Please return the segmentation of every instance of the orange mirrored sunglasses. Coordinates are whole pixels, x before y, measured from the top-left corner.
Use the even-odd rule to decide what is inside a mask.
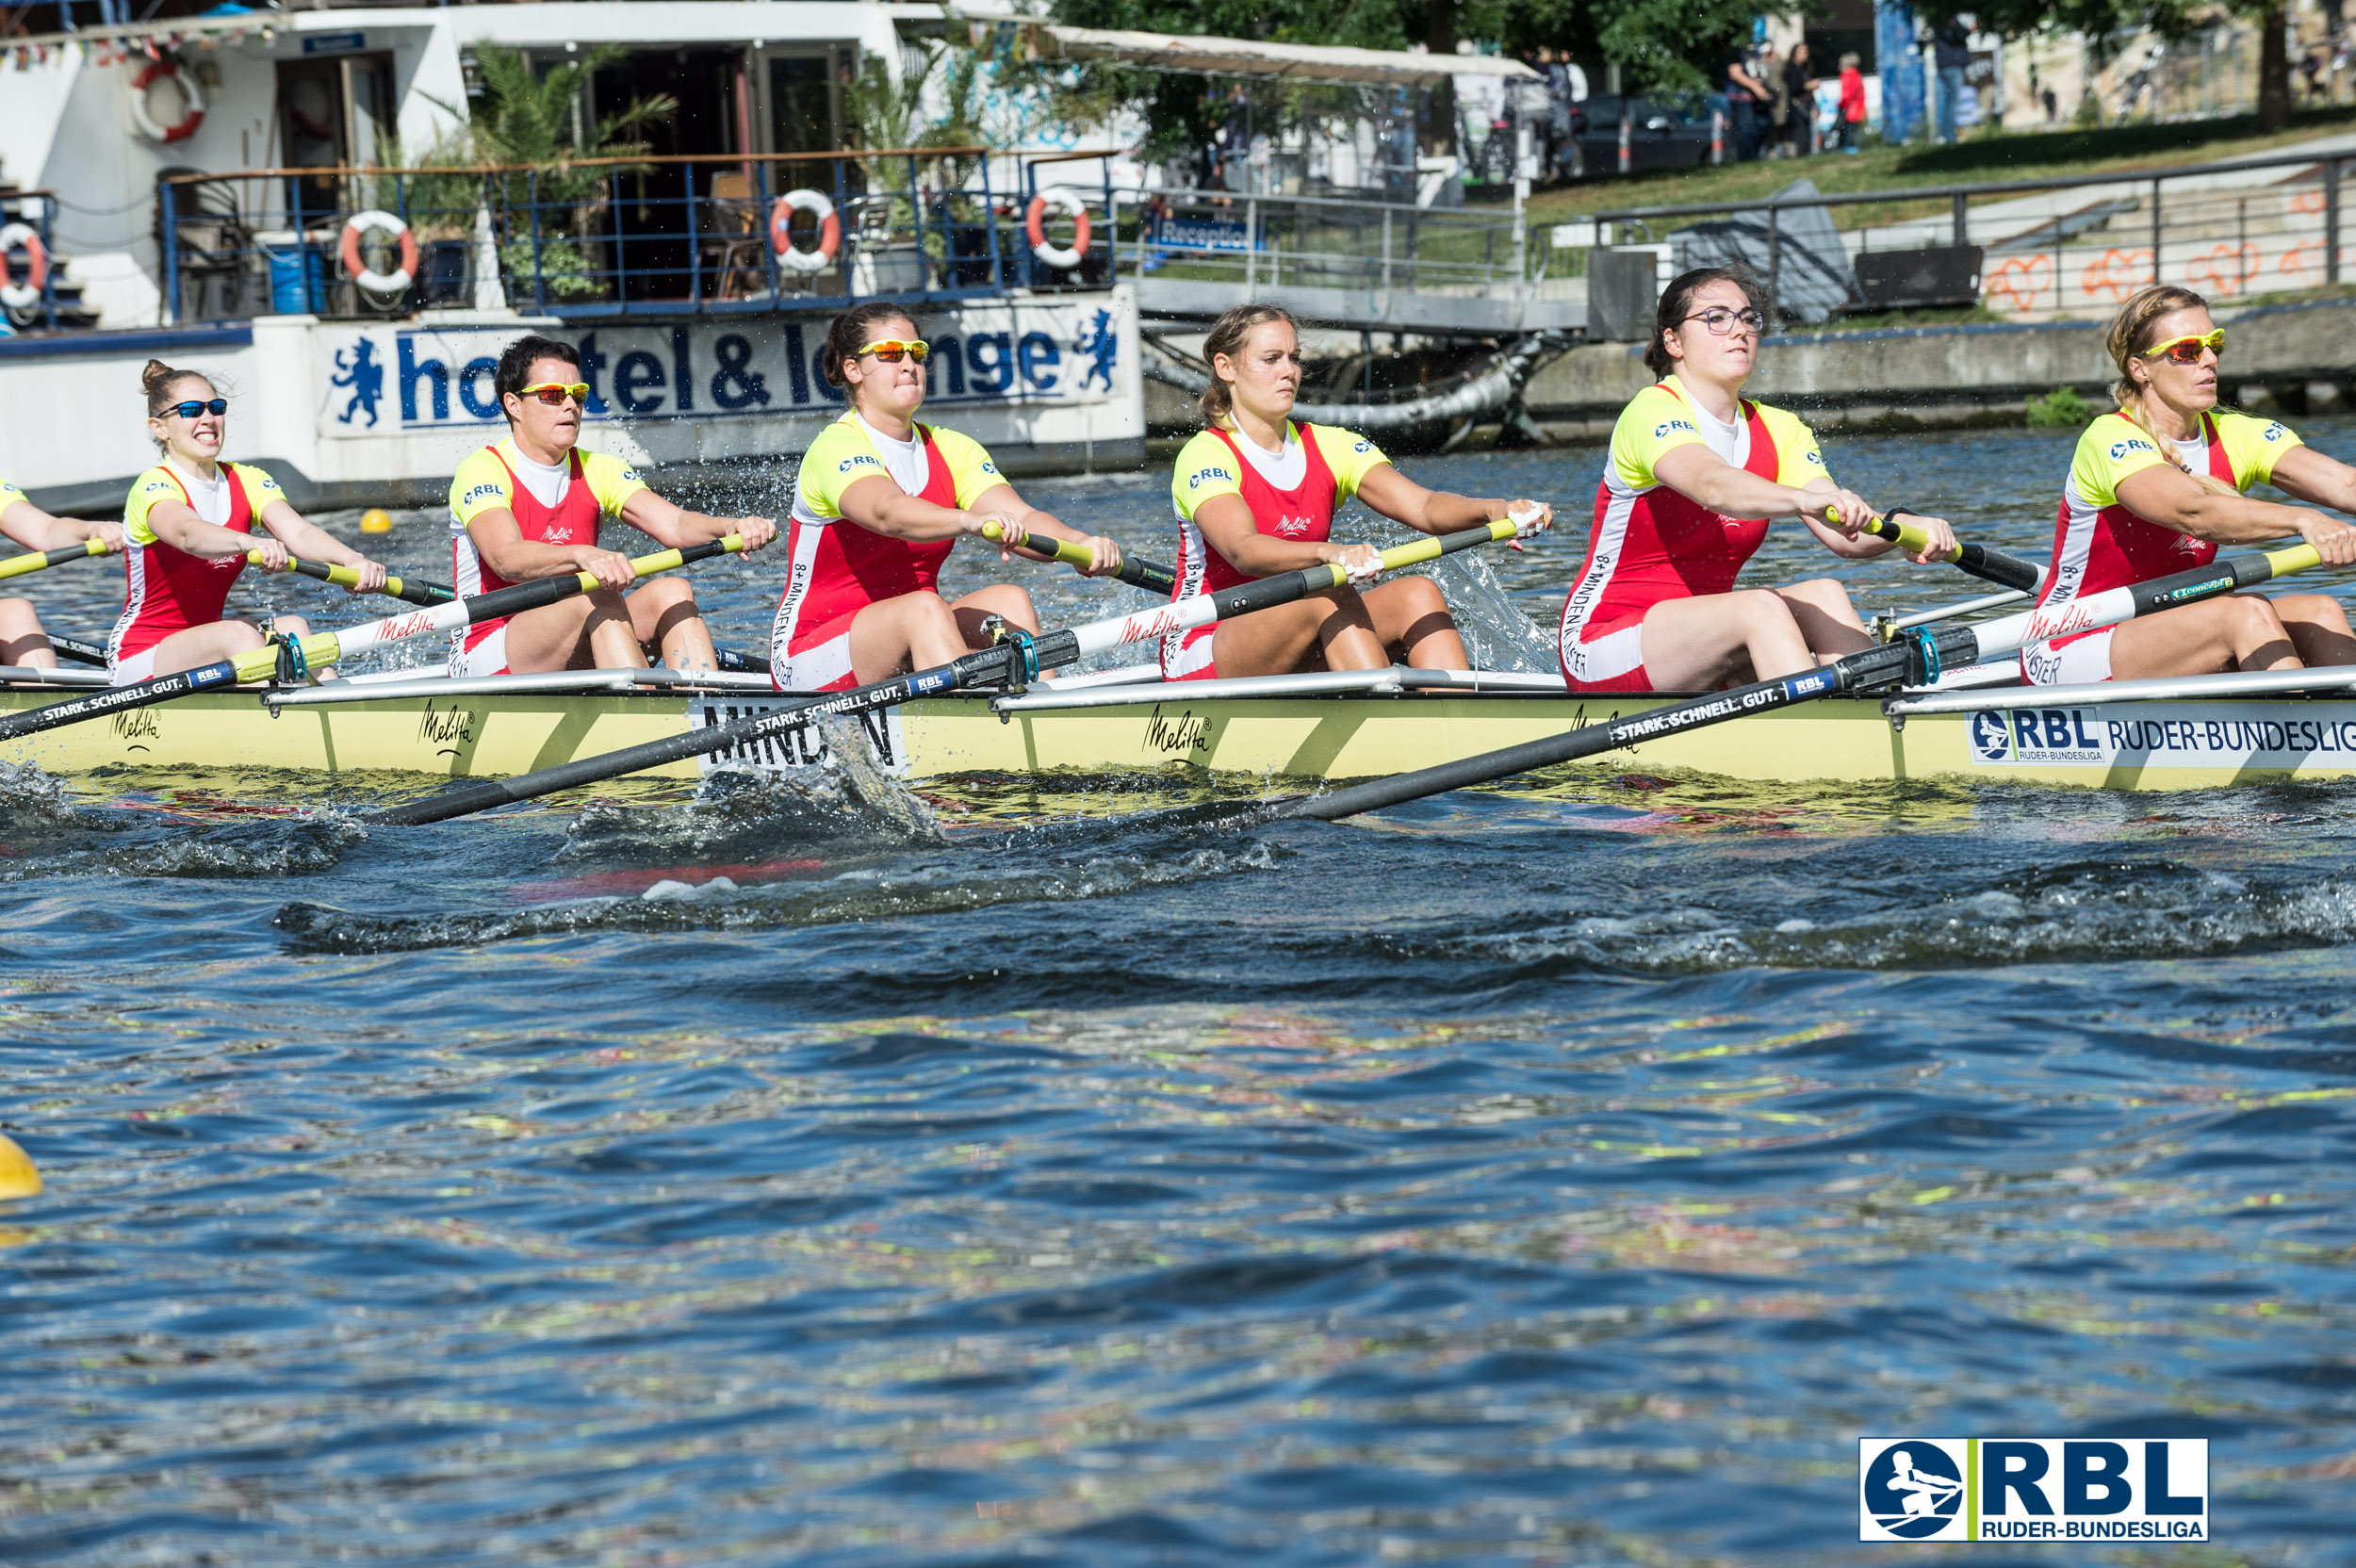
[[[2218,327],[2205,334],[2184,335],[2161,343],[2142,351],[2142,357],[2153,358],[2165,357],[2179,365],[2193,366],[2198,364],[2204,351],[2217,353],[2220,359],[2225,339],[2225,329]]]
[[[591,389],[586,383],[570,384],[536,384],[520,388],[517,396],[535,399],[548,406],[560,406],[568,400],[584,404]]]
[[[868,343],[858,351],[860,356],[872,354],[884,363],[897,363],[905,354],[920,365],[925,362],[929,352],[929,344],[923,340],[908,340],[891,339]]]

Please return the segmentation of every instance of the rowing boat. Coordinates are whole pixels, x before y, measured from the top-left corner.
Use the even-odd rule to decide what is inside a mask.
[[[1651,742],[1583,765],[1658,772],[1687,770],[1742,780],[1876,782],[1941,777],[2151,791],[2356,775],[2356,670],[2239,674],[2069,688],[1999,685],[2006,670],[1951,675],[1939,688],[1825,700]],[[1621,698],[1568,695],[1551,676],[1397,670],[1162,684],[1147,669],[1106,672],[1006,694],[977,693],[918,700],[859,720],[877,763],[912,780],[967,775],[1182,769],[1301,779],[1361,777],[1431,765],[1681,700],[1673,694]],[[327,773],[395,772],[445,777],[501,777],[770,710],[781,701],[761,677],[622,670],[459,679],[416,675],[372,676],[317,687],[217,690],[8,743],[0,758],[68,776],[126,766],[138,773],[256,768]],[[845,731],[810,727],[761,743],[755,756],[723,753],[699,767],[801,768],[826,764]],[[57,700],[54,685],[0,690],[0,714]],[[694,778],[700,764],[682,760],[656,776]],[[90,678],[65,671],[57,684],[86,685]]]

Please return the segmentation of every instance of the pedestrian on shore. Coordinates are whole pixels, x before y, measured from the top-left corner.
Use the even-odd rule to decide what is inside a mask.
[[[1737,161],[1748,161],[1759,156],[1763,134],[1762,113],[1769,97],[1766,85],[1751,73],[1744,55],[1736,53],[1724,61],[1717,74],[1728,102]]]
[[[1854,155],[1859,152],[1863,129],[1867,115],[1866,92],[1858,54],[1843,53],[1840,59],[1838,127],[1837,132],[1843,154]]]
[[[1785,128],[1791,156],[1808,156],[1815,151],[1815,111],[1814,93],[1818,83],[1812,74],[1809,45],[1802,40],[1794,44],[1783,70],[1784,91],[1789,106]]]
[[[1937,135],[1940,143],[1953,144],[1958,138],[1958,109],[1964,87],[1964,75],[1971,63],[1968,31],[1960,20],[1950,20],[1934,37],[1934,61],[1938,77]]]
[[[1787,73],[1772,41],[1762,46],[1754,74],[1765,84],[1769,96],[1767,109],[1768,129],[1766,135],[1765,155],[1773,160],[1789,155],[1788,128],[1793,109]]]

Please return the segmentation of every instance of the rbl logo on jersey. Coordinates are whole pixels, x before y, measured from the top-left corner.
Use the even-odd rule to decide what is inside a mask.
[[[2155,450],[2149,442],[2138,439],[2131,439],[2115,443],[2109,449],[2109,456],[2115,461],[2121,460],[2135,452],[2151,452]]]
[[[478,501],[489,499],[503,498],[505,495],[505,486],[496,481],[478,484],[467,491],[462,499],[462,506],[470,506]]]
[[[2263,439],[2270,443],[2281,441],[2288,433],[2285,428],[2278,422],[2269,422],[2262,433]]]
[[[1696,433],[1696,427],[1689,421],[1682,419],[1673,419],[1656,426],[1653,434],[1656,439],[1663,438],[1673,432]]]

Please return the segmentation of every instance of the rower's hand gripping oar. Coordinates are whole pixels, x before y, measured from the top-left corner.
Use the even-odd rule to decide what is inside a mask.
[[[1535,534],[1546,526],[1546,514],[1537,511],[1438,537],[1428,536],[1383,552],[1370,565],[1320,564],[1075,628],[1033,635],[1009,629],[1007,641],[940,666],[848,691],[800,700],[747,718],[499,780],[486,780],[366,816],[370,823],[419,825],[668,764],[690,757],[736,748],[804,727],[820,715],[850,715],[963,689],[1028,682],[1041,672],[1124,644],[1152,643],[1170,634],[1298,600],[1316,593],[1490,543]]]
[[[127,710],[155,704],[201,690],[279,678],[301,679],[311,670],[370,648],[404,639],[524,612],[601,586],[595,575],[584,573],[539,580],[341,629],[277,640],[235,658],[1,717],[0,742]],[[744,547],[741,536],[729,534],[723,539],[636,558],[630,564],[639,579]]]
[[[2032,595],[2041,590],[2046,571],[2031,562],[1977,544],[1960,543],[1939,557],[1970,575]],[[1895,506],[1859,528],[1861,533],[1893,542],[1901,552],[1918,556],[1931,546],[1927,531],[1919,526],[1897,521],[1900,517],[1921,515]],[[1832,508],[1826,508],[1827,521],[1838,522]]]
[[[412,581],[388,574],[382,587],[374,592],[414,604],[429,606],[450,603],[459,596],[451,587],[426,581]],[[289,556],[286,571],[349,590],[358,587],[358,569],[344,564],[327,564]],[[254,565],[265,565],[263,550],[255,549],[248,553],[247,561]]]
[[[1125,548],[1121,550],[1119,564],[1107,577],[1159,594],[1172,593],[1176,581],[1173,568],[1153,561],[1130,556]],[[1084,570],[1091,564],[1092,558],[1088,550],[1072,541],[1029,533],[1022,547],[1053,555],[1055,562]],[[997,521],[984,523],[982,534],[995,543],[1003,539],[1004,531]]]
[[[54,566],[109,553],[109,547],[101,538],[92,539],[45,551],[37,551],[0,561],[0,580],[30,574]]]
[[[2315,547],[2304,544],[2279,550],[2217,561],[2203,567],[1964,627],[1909,629],[1899,640],[1841,658],[1822,668],[1712,694],[1530,743],[1282,803],[1271,813],[1279,818],[1335,820],[1687,731],[1824,696],[1899,683],[1932,685],[1942,671],[2015,653],[2028,644],[2092,629],[2253,587],[2322,564]]]

